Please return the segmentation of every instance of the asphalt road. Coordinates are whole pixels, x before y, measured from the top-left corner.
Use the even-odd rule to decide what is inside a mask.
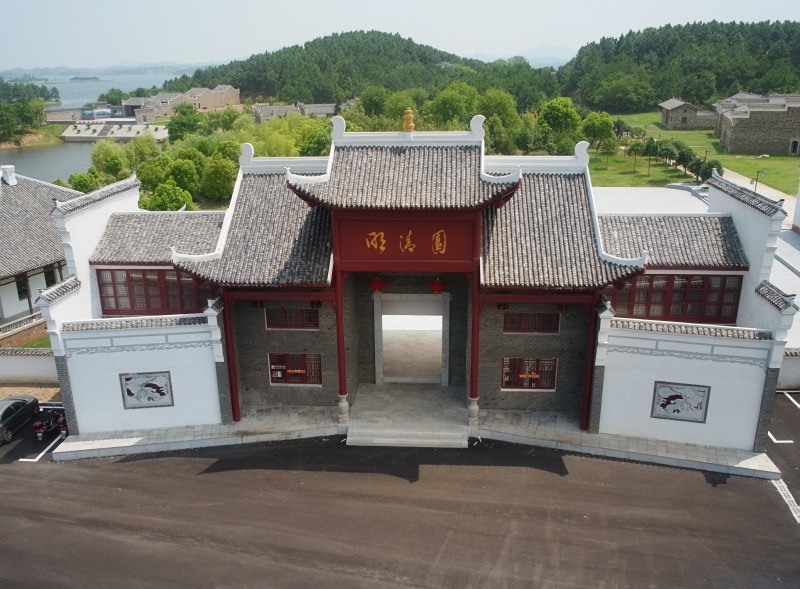
[[[783,479],[796,500],[800,503],[800,393],[785,394],[780,392],[776,397],[769,432],[776,441],[770,440],[767,445],[766,453],[781,471]]]
[[[0,463],[0,587],[69,587],[288,587],[629,588],[699,587],[760,588],[800,586],[800,529],[773,486],[767,481],[575,455],[525,446],[485,442],[464,450],[402,449],[349,447],[332,438],[219,448],[143,457],[42,464]]]

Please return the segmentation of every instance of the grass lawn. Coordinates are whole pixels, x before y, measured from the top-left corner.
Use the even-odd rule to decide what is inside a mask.
[[[602,154],[596,154],[590,149],[590,163],[589,167],[593,186],[602,187],[618,186],[623,187],[662,187],[671,183],[690,182],[695,180],[693,176],[684,174],[682,170],[667,166],[655,160],[648,164],[648,158],[642,156],[636,157],[636,167],[634,171],[634,158],[621,155],[607,158]]]
[[[45,335],[35,340],[22,345],[19,347],[26,348],[51,348],[51,343],[49,335]]]
[[[647,136],[659,139],[680,139],[693,148],[699,157],[705,157],[707,151],[709,157],[720,160],[724,167],[754,179],[758,170],[765,173],[758,181],[790,195],[797,194],[800,171],[800,157],[785,155],[774,155],[767,158],[760,158],[756,155],[727,153],[721,150],[719,143],[710,130],[668,130],[660,125],[660,112],[650,112],[627,115],[611,115],[614,120],[620,118],[632,126],[646,127]],[[602,176],[596,176],[592,167],[593,182],[598,186],[655,185],[649,184],[600,183]]]

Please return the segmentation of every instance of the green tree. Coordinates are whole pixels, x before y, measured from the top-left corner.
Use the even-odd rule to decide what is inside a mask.
[[[475,88],[463,82],[455,82],[444,89],[436,95],[429,105],[429,111],[435,122],[440,125],[453,121],[466,125],[477,112],[478,92]]]
[[[94,175],[87,172],[88,173],[74,173],[69,176],[68,181],[71,188],[80,192],[87,193],[95,190],[100,187],[99,181]]]
[[[227,140],[219,143],[214,150],[213,155],[223,157],[231,161],[235,164],[238,165],[239,158],[241,154],[241,150],[240,145],[236,142],[231,140]]]
[[[155,158],[150,159],[141,164],[137,170],[137,177],[145,191],[152,192],[167,179],[169,167],[172,162],[172,158],[166,154],[162,154]]]
[[[600,151],[606,156],[606,167],[608,168],[610,156],[616,154],[619,148],[618,141],[613,137],[607,137],[602,140],[600,147]]]
[[[127,158],[130,166],[133,170],[137,170],[141,164],[160,155],[161,151],[155,138],[150,134],[138,135],[126,143],[124,147]]]
[[[390,94],[389,90],[381,86],[371,86],[364,89],[360,96],[360,102],[365,112],[369,116],[383,115],[385,102]]]
[[[606,112],[592,112],[587,115],[582,124],[582,130],[586,137],[590,139],[591,144],[597,144],[597,150],[599,150],[601,141],[614,135],[614,122],[611,116]]]
[[[542,104],[538,114],[540,120],[547,124],[554,133],[559,134],[573,133],[579,129],[581,122],[580,116],[577,112],[573,103],[569,98],[563,97],[559,97],[549,100]]]
[[[225,200],[231,197],[234,187],[238,166],[228,159],[218,155],[211,158],[207,161],[201,189],[202,194],[206,197],[218,200]]]
[[[193,209],[194,207],[191,194],[177,185],[174,179],[169,178],[166,182],[158,186],[152,196],[148,197],[141,197],[139,203],[140,208],[153,211],[174,211],[179,210],[184,206],[188,209]]]
[[[170,142],[175,142],[190,134],[197,132],[200,126],[201,119],[194,106],[189,103],[181,103],[174,107],[175,115],[170,118],[166,125]]]
[[[180,147],[182,148],[170,150],[170,155],[173,160],[184,160],[192,162],[199,178],[202,178],[204,171],[207,158],[201,151],[193,147]],[[188,187],[181,186],[192,192]],[[182,183],[176,179],[179,185]]]
[[[195,165],[192,161],[185,159],[177,159],[172,161],[167,171],[167,178],[174,180],[177,186],[185,190],[191,194],[197,194],[200,187],[200,176],[197,172]]]
[[[711,178],[713,170],[716,170],[719,175],[723,175],[724,169],[722,163],[718,160],[710,159],[705,161],[702,165],[700,169],[700,181],[705,182]]]
[[[633,170],[636,171],[637,156],[644,155],[645,148],[645,143],[639,140],[633,140],[629,145],[627,149],[628,155],[632,155],[634,158],[634,163]]]
[[[93,166],[100,172],[111,176],[118,180],[127,177],[130,173],[130,165],[124,147],[115,141],[108,139],[104,139],[96,142],[93,148],[91,157]]]
[[[98,102],[106,102],[112,105],[122,105],[122,101],[129,98],[131,95],[117,88],[111,87],[107,92],[103,93],[98,96]]]
[[[306,127],[301,135],[299,146],[299,154],[302,156],[320,156],[329,154],[331,143],[331,134],[332,126],[330,122],[326,120],[316,120],[313,124]]]

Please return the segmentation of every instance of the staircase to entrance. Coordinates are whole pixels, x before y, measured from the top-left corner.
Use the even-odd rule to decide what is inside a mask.
[[[440,447],[464,448],[468,446],[468,417],[465,400],[465,388],[431,384],[393,383],[383,385],[363,384],[359,386],[355,401],[350,412],[347,440],[347,445],[364,446]]]

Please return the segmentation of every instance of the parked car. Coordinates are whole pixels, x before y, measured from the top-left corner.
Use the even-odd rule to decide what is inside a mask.
[[[18,430],[36,414],[39,412],[39,405],[38,401],[35,397],[28,395],[20,395],[13,398],[0,400],[0,443],[11,441],[14,433]]]

